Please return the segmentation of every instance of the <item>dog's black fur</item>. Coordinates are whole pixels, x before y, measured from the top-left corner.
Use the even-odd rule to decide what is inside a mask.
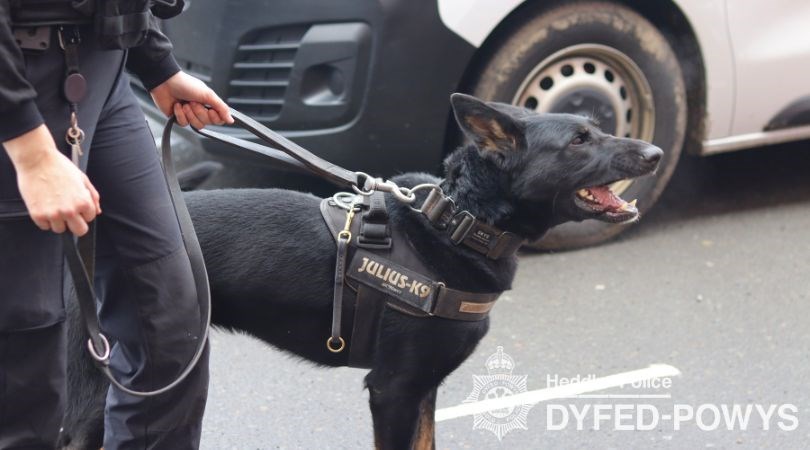
[[[247,332],[279,348],[325,366],[344,366],[346,355],[327,352],[324,343],[330,329],[335,243],[319,213],[319,197],[297,192],[271,189],[202,191],[189,193],[186,198],[203,250],[210,279],[213,304],[213,323],[220,327]],[[472,142],[451,154],[445,161],[446,177],[443,181],[428,174],[404,174],[393,179],[401,186],[438,182],[458,206],[480,219],[533,240],[558,223],[594,218],[611,221],[635,219],[635,214],[614,215],[579,207],[574,194],[579,189],[652,173],[662,153],[660,149],[640,141],[607,136],[585,117],[552,114],[540,115],[508,105],[483,102],[457,93],[451,98],[457,121]],[[489,328],[489,321],[467,322],[434,318],[416,318],[391,309],[384,310],[371,370],[366,377],[377,449],[433,448],[433,418],[437,386],[471,354]],[[494,261],[468,249],[455,246],[408,207],[388,197],[391,221],[404,229],[416,250],[448,286],[475,292],[495,292],[510,289],[518,259],[510,257]],[[105,384],[84,357],[70,357],[70,406],[64,427],[75,448],[99,447]],[[75,307],[71,307],[72,351],[81,351],[83,339]]]

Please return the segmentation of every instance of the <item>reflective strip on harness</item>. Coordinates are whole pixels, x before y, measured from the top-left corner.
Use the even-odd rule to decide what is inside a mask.
[[[432,314],[438,285],[425,276],[408,269],[372,253],[359,249],[355,253],[346,276],[386,294],[427,313]]]

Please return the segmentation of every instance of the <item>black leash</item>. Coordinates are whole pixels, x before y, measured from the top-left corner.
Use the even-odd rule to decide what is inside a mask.
[[[272,148],[227,134],[216,132],[208,129],[194,130],[199,134],[216,140],[266,156],[290,167],[306,170],[326,179],[336,185],[348,188],[363,188],[374,179],[363,173],[353,172],[322,159],[295,143],[266,127],[248,116],[233,109],[229,109],[230,113],[236,124],[275,148]]]
[[[82,317],[90,337],[88,341],[88,350],[99,369],[115,387],[128,394],[143,397],[155,396],[168,391],[175,387],[185,379],[195,367],[204,351],[210,328],[211,314],[210,290],[202,252],[194,230],[190,215],[183,199],[171,156],[171,131],[175,120],[172,116],[168,121],[162,136],[161,154],[164,174],[181,231],[183,242],[190,261],[201,310],[201,325],[202,334],[194,355],[180,374],[174,381],[158,389],[150,391],[136,391],[121,384],[114,376],[109,368],[111,347],[109,341],[101,331],[96,306],[96,298],[92,281],[92,269],[94,257],[94,231],[88,233],[89,244],[83,245],[85,238],[81,238],[79,246],[71,233],[63,233],[63,243],[69,270],[73,279]]]

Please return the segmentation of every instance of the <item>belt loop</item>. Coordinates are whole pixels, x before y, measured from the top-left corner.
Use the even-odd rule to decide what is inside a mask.
[[[445,282],[439,281],[434,283],[435,288],[434,293],[431,297],[431,305],[426,311],[430,316],[434,316],[436,312],[437,306],[441,303],[446,287]]]
[[[456,228],[452,232],[450,238],[452,242],[456,245],[460,243],[466,238],[468,233],[472,229],[475,222],[475,219],[472,214],[466,211],[462,211],[451,220],[449,225]]]
[[[446,228],[447,224],[440,221],[447,211],[451,210],[453,205],[450,199],[442,194],[440,189],[431,189],[426,198],[421,208],[421,211],[430,222],[440,229]]]

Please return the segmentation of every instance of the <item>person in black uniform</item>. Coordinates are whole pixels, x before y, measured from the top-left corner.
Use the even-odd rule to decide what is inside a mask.
[[[175,378],[194,353],[201,335],[199,306],[188,259],[152,137],[129,84],[125,68],[138,76],[158,107],[168,115],[175,114],[180,125],[202,126],[232,122],[226,104],[205,84],[181,71],[171,54],[171,43],[158,29],[155,17],[146,9],[155,2],[166,16],[180,12],[183,1],[142,2],[149,26],[141,35],[116,49],[100,40],[93,23],[62,28],[81,41],[78,45],[78,64],[87,83],[87,93],[78,105],[78,123],[84,132],[80,169],[70,161],[70,146],[64,141],[72,112],[63,92],[66,62],[57,34],[56,20],[44,21],[44,26],[25,28],[30,35],[44,36],[36,49],[23,49],[13,33],[19,29],[9,0],[0,0],[0,141],[6,151],[0,153],[0,448],[53,448],[58,438],[65,404],[65,316],[63,299],[69,290],[59,233],[86,234],[89,222],[96,220],[97,246],[95,287],[100,301],[100,319],[103,332],[115,340],[110,363],[116,377],[133,389],[149,390],[158,388]],[[207,393],[208,367],[207,351],[193,372],[174,390],[153,398],[133,397],[110,387],[105,414],[105,449],[177,449],[198,448]],[[114,12],[140,2],[121,0],[71,2],[101,5]],[[12,3],[25,9],[24,0]]]

